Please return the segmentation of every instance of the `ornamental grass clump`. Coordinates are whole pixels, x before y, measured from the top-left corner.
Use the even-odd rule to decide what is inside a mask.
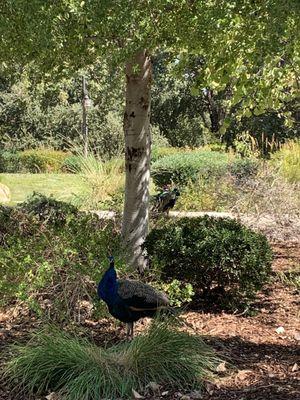
[[[57,392],[63,400],[74,400],[108,398],[129,398],[133,390],[141,390],[152,381],[177,388],[199,388],[204,379],[210,377],[220,361],[206,344],[200,338],[178,330],[167,322],[155,321],[146,333],[135,338],[130,342],[123,342],[109,348],[99,347],[82,338],[75,338],[66,333],[53,328],[35,334],[27,345],[17,345],[12,349],[14,356],[5,366],[4,378],[15,388],[29,394],[44,394],[50,391]]]
[[[76,152],[76,157],[71,158],[69,159],[68,170],[74,173],[78,173],[81,179],[86,183],[89,190],[89,194],[82,197],[81,200],[81,206],[86,209],[111,209],[111,206],[121,206],[122,204],[125,178],[124,171],[124,163],[122,159],[118,158],[114,158],[104,162],[99,156],[91,154],[85,157]]]

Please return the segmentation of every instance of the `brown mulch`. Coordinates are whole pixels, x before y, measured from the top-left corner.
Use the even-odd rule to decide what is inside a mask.
[[[146,399],[188,399],[199,398],[206,400],[300,400],[300,296],[295,287],[274,280],[271,284],[267,285],[259,294],[256,302],[251,309],[251,316],[248,309],[243,313],[236,314],[189,311],[183,316],[187,324],[185,329],[198,334],[205,335],[205,340],[214,347],[222,359],[226,361],[214,383],[206,383],[205,388],[200,395],[191,393],[181,393],[163,388],[159,394],[146,396]],[[5,312],[0,310],[0,352],[6,349],[9,344],[15,341],[26,341],[31,331],[35,330],[40,325],[38,321],[25,315],[21,316],[17,313]],[[275,258],[273,266],[274,271],[286,271],[299,267],[300,261],[300,246],[286,244],[274,246]],[[97,343],[114,342],[124,335],[124,331],[109,320],[102,320],[98,322],[91,321],[86,323],[90,329],[90,334]],[[0,400],[24,400],[29,397],[11,395],[9,390],[3,382],[0,388]],[[136,331],[143,330],[143,323],[140,323]],[[45,399],[43,396],[35,399]]]

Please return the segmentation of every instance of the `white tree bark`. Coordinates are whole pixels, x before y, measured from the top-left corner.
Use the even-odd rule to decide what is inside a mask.
[[[151,60],[146,50],[142,50],[135,55],[133,59],[126,66],[126,103],[124,117],[125,151],[125,165],[126,171],[125,194],[125,198],[122,229],[122,233],[128,256],[128,262],[142,272],[146,265],[146,261],[143,256],[141,246],[148,232],[149,206],[150,159],[151,144],[150,129],[150,103],[151,97],[150,92],[152,69]]]

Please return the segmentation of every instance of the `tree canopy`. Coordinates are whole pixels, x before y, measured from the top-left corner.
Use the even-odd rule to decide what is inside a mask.
[[[230,100],[230,105],[238,104],[247,93],[247,100],[243,100],[243,109],[247,116],[252,109],[258,115],[266,108],[279,108],[281,103],[296,97],[299,86],[300,42],[300,4],[298,0],[230,0],[148,0],[134,1],[62,0],[51,2],[40,0],[25,1],[2,0],[0,7],[0,58],[4,67],[8,69],[13,65],[21,65],[32,61],[44,73],[70,73],[99,59],[105,59],[117,65],[127,61],[137,49],[146,48],[153,54],[157,51],[165,50],[172,54],[177,70],[184,70],[192,54],[202,59],[195,71],[195,94],[202,87],[208,87],[216,91],[221,91],[229,84],[233,86],[233,94]]]

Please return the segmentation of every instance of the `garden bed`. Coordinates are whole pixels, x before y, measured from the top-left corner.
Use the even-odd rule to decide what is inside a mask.
[[[206,341],[213,346],[224,360],[228,360],[232,365],[226,364],[224,369],[221,365],[219,376],[214,383],[207,383],[200,399],[207,400],[232,400],[236,399],[253,400],[296,400],[300,382],[297,378],[299,374],[299,291],[293,286],[279,279],[279,275],[274,275],[274,281],[266,286],[259,294],[256,302],[250,311],[246,309],[244,314],[213,313],[196,311],[189,311],[183,315],[186,325],[183,329],[206,336]],[[4,351],[10,343],[17,341],[26,342],[31,331],[36,329],[40,322],[17,309],[0,310],[0,352]],[[96,321],[85,321],[81,328],[88,328],[88,336],[101,345],[105,342],[114,343],[124,337],[123,327],[112,320],[105,320]],[[275,258],[273,265],[273,271],[278,274],[298,267],[300,260],[300,251],[297,246],[290,244],[274,246]],[[148,387],[148,393],[144,393],[146,399],[168,399],[193,398],[197,393],[180,393],[177,389],[160,388],[160,393],[153,395]],[[27,400],[26,395],[12,393],[3,383],[0,387],[0,400]],[[137,324],[137,332],[144,330],[146,322]],[[44,398],[40,396],[33,400]],[[53,395],[52,400],[57,399]]]

